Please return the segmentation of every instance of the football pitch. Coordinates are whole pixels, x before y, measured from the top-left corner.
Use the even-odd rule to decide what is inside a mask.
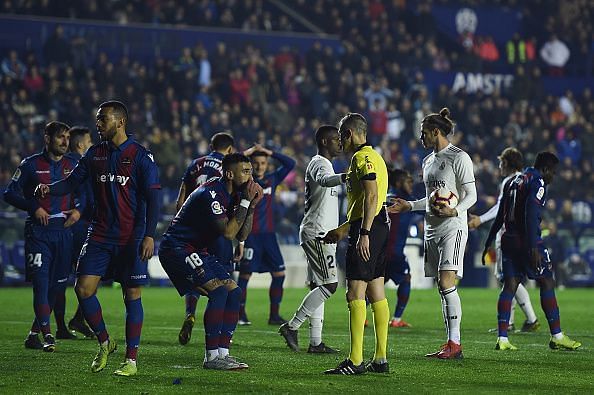
[[[308,329],[306,323],[300,330],[300,353],[291,352],[277,333],[277,327],[268,326],[268,291],[264,289],[249,289],[247,311],[253,325],[237,328],[231,353],[250,365],[247,371],[223,372],[202,369],[204,335],[201,316],[205,303],[204,297],[198,303],[199,316],[189,345],[179,346],[177,336],[184,314],[183,301],[172,288],[146,288],[143,295],[145,317],[139,354],[138,375],[130,378],[115,377],[111,374],[123,360],[125,351],[123,306],[120,290],[106,287],[98,291],[108,329],[118,343],[118,349],[111,357],[105,370],[97,374],[90,373],[90,364],[97,348],[95,340],[58,340],[56,353],[24,349],[23,343],[32,319],[32,291],[28,288],[0,289],[0,393],[119,393],[136,394],[165,393],[353,393],[432,393],[441,392],[476,393],[594,393],[594,315],[591,308],[594,289],[569,289],[557,292],[563,331],[584,345],[577,351],[553,351],[548,348],[549,336],[545,318],[539,303],[537,290],[529,291],[541,326],[536,334],[510,334],[510,341],[519,347],[518,351],[494,351],[496,335],[487,331],[496,325],[497,290],[460,288],[463,307],[462,332],[464,359],[447,361],[424,358],[425,353],[435,351],[443,343],[444,333],[439,296],[435,290],[413,290],[404,317],[414,328],[389,330],[389,374],[367,374],[359,376],[325,376],[322,371],[335,365],[347,356],[349,347],[348,317],[343,288],[326,303],[324,342],[341,350],[339,355],[307,355]],[[286,289],[281,314],[288,319],[305,293],[306,289]],[[373,355],[373,329],[370,325],[365,334],[365,359]],[[75,306],[74,290],[69,289],[67,319],[73,314]],[[394,307],[395,291],[387,289],[392,313]],[[524,318],[522,312],[516,309],[517,322],[521,324]],[[369,309],[368,318],[373,320]]]

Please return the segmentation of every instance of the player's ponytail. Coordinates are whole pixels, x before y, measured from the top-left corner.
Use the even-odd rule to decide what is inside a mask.
[[[428,115],[423,119],[423,123],[427,124],[431,127],[437,128],[446,136],[450,134],[454,131],[454,123],[451,117],[450,111],[447,107],[443,107],[438,113],[433,113]]]

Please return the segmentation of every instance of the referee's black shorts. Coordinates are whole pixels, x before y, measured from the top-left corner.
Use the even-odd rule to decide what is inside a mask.
[[[370,281],[385,276],[386,265],[385,252],[387,247],[389,232],[389,221],[384,207],[373,221],[369,236],[370,246],[370,259],[366,262],[362,260],[357,251],[356,246],[359,236],[362,219],[354,220],[350,225],[348,243],[348,247],[346,255],[346,276],[347,280],[355,280]]]

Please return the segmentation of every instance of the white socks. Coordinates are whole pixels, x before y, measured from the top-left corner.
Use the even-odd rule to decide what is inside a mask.
[[[313,346],[318,346],[322,341],[322,333],[324,313],[324,303],[322,303],[313,313],[310,317],[310,324],[309,328],[310,338],[310,344]]]
[[[293,317],[289,322],[289,328],[292,330],[298,330],[307,318],[312,316],[317,309],[331,296],[331,293],[322,286],[318,286],[309,292],[304,298],[301,305]]]
[[[442,303],[442,310],[448,336],[448,340],[450,340],[457,344],[460,344],[460,324],[462,315],[461,302],[456,287],[453,287],[440,291]]]
[[[525,314],[528,322],[533,324],[537,319],[535,313],[530,300],[529,294],[527,290],[524,285],[520,283],[516,291],[515,298],[518,304]]]

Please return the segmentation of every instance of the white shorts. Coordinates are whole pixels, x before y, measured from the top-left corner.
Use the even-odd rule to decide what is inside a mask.
[[[463,278],[463,267],[464,253],[467,241],[468,234],[467,230],[453,230],[451,233],[425,241],[425,261],[424,265],[426,277],[437,277],[439,271],[456,271],[457,278]]]
[[[320,240],[314,239],[305,242],[301,244],[306,256],[308,265],[307,276],[308,282],[317,286],[334,283],[338,281],[336,259],[336,244],[326,244],[321,242]]]

